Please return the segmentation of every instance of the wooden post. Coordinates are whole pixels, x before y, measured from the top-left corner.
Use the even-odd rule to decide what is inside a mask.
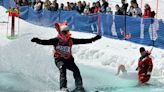
[[[10,16],[12,17],[11,24],[11,36],[15,36],[15,16]]]

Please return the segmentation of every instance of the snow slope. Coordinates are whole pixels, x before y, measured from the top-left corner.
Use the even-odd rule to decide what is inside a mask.
[[[59,73],[54,63],[53,56],[52,57],[53,50],[53,46],[44,46],[35,44],[30,42],[31,38],[38,37],[44,39],[49,39],[55,37],[57,33],[54,28],[46,28],[30,24],[20,19],[20,30],[18,38],[14,40],[10,40],[6,39],[6,24],[0,24],[0,26],[4,29],[0,31],[0,92],[54,92],[59,89]],[[92,44],[73,46],[73,56],[75,57],[75,61],[78,65],[82,74],[83,79],[84,83],[84,87],[90,92],[93,90],[102,90],[102,92],[133,92],[137,91],[146,92],[163,92],[164,90],[163,86],[164,65],[162,61],[164,61],[164,50],[162,49],[154,48],[152,54],[154,58],[154,64],[153,79],[149,82],[153,85],[149,87],[134,87],[138,84],[136,80],[128,80],[122,79],[114,75],[119,64],[124,64],[127,68],[128,71],[135,71],[137,64],[138,57],[140,56],[138,50],[142,46],[140,45],[120,40],[111,39],[103,37],[101,40],[99,40]],[[95,36],[94,34],[90,34],[77,32],[72,32],[72,37],[83,38],[89,38]],[[68,71],[68,87],[72,90],[74,87],[74,81],[72,77],[72,73]],[[0,6],[0,12],[3,17],[2,19],[7,20],[7,16],[4,8]],[[143,46],[147,49],[149,50],[153,47]],[[154,78],[156,77],[161,79]]]

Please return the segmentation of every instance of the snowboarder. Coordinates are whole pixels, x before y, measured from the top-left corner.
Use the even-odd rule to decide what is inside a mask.
[[[140,48],[141,57],[139,59],[138,63],[138,67],[135,69],[138,71],[138,75],[139,85],[145,85],[145,82],[146,84],[149,80],[151,76],[151,74],[153,67],[152,58],[148,55],[150,55],[150,52],[144,50],[146,49],[143,47]]]
[[[92,38],[88,39],[80,39],[72,38],[68,27],[66,22],[63,23],[55,23],[55,27],[58,32],[58,36],[54,38],[47,40],[42,40],[38,38],[34,38],[30,41],[35,42],[38,44],[45,45],[53,45],[54,47],[54,55],[55,63],[58,68],[60,72],[60,90],[63,91],[68,91],[67,87],[66,70],[67,69],[71,70],[73,73],[74,78],[75,80],[75,84],[76,88],[72,91],[75,92],[85,92],[84,87],[83,89],[83,85],[82,78],[80,72],[78,68],[74,62],[74,57],[72,55],[72,50],[71,52],[72,46],[72,45],[83,44],[91,43],[101,38],[100,34]]]

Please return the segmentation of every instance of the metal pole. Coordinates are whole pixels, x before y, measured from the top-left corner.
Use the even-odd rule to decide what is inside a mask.
[[[98,13],[98,35],[102,34],[100,32],[100,15]]]
[[[158,18],[158,7],[159,3],[158,0],[157,1],[156,12],[156,18]]]
[[[127,40],[126,37],[127,30],[126,29],[126,14],[127,10],[125,10],[124,20],[125,24],[124,35],[125,40]]]

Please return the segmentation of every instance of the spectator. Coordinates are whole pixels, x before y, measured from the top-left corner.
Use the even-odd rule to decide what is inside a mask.
[[[80,14],[83,13],[83,9],[84,11],[81,1],[79,1],[77,6],[77,10]]]
[[[122,4],[121,11],[125,16],[127,13],[127,12],[128,2],[127,4],[125,0],[121,0]]]
[[[36,2],[34,6],[34,10],[38,11],[42,10],[43,4],[44,3],[40,0],[36,0]]]
[[[108,2],[106,0],[102,0],[103,3],[101,7],[101,11],[102,13],[106,13],[106,10],[108,6]]]
[[[144,14],[143,17],[146,18],[150,18],[151,16],[151,9],[149,5],[147,4],[145,4]]]
[[[106,14],[112,14],[113,13],[111,9],[111,7],[107,7],[106,12]]]
[[[133,7],[134,5],[134,7],[132,15],[134,17],[141,17],[142,13],[141,8],[139,8],[137,3],[134,3]]]
[[[148,36],[149,32],[150,23],[151,25],[153,21],[152,22],[151,15],[151,9],[149,5],[148,4],[144,4],[146,5],[143,7],[145,7],[143,16],[144,20],[143,18],[144,29],[143,34],[144,38],[143,36],[144,39],[150,40],[150,37]],[[147,42],[149,42],[148,40]]]
[[[72,9],[70,2],[67,2],[67,11],[73,10]]]
[[[22,0],[21,6],[28,6],[29,4],[28,0]]]
[[[16,4],[19,6],[21,6],[22,1],[20,0],[15,0]]]
[[[34,9],[35,3],[36,5],[36,0],[30,0],[32,1],[32,5],[31,5]]]
[[[137,0],[131,0],[131,2],[137,3]]]
[[[123,15],[123,11],[122,13],[121,9],[118,4],[115,6],[116,10],[115,15]]]
[[[51,2],[48,0],[46,0],[44,3],[44,9],[49,10],[50,10]]]
[[[96,7],[95,5],[94,13],[99,13],[101,9],[101,6],[99,1],[97,2],[96,3]]]
[[[53,11],[57,11],[59,8],[59,4],[58,6],[57,0],[54,0],[51,5],[50,8],[51,6],[50,10]]]
[[[124,30],[124,24],[126,24],[124,23],[124,17],[121,16],[117,16],[117,15],[123,15],[123,12],[121,10],[119,6],[119,5],[117,5],[115,7],[116,8],[116,12],[115,12],[115,28],[116,28],[116,33],[117,33],[117,36],[119,39],[123,39],[124,38],[124,35],[122,34],[122,32]],[[120,29],[122,29],[120,30]],[[122,31],[121,30],[122,30]]]
[[[130,7],[127,14],[128,16],[132,16],[133,12],[134,6],[130,6]]]
[[[86,6],[86,2],[84,0],[82,4],[82,9],[84,10]]]
[[[131,5],[128,11],[128,16],[132,16],[133,11],[134,7],[134,3],[136,3],[132,0],[131,3]]]
[[[89,15],[90,13],[90,9],[89,5],[87,5],[84,10],[83,15]]]
[[[35,0],[28,0],[28,4],[31,8],[32,4],[32,2]]]
[[[73,4],[75,3],[70,3],[71,10],[77,10],[77,7]]]
[[[94,13],[94,11],[96,4],[97,3],[93,2],[92,5],[90,12],[93,13]]]
[[[60,8],[60,10],[64,10],[64,5],[65,4],[61,3]]]

